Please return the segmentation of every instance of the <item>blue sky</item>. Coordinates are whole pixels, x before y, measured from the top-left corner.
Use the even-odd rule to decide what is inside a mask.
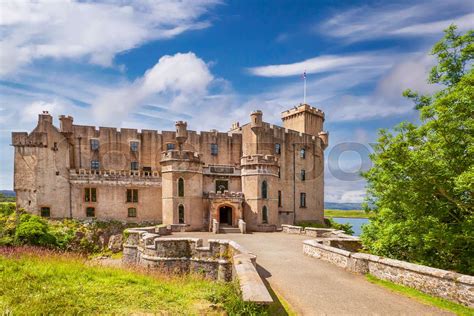
[[[401,92],[408,87],[428,94],[437,88],[426,84],[426,75],[434,61],[428,54],[431,47],[442,35],[442,30],[452,23],[458,24],[461,31],[474,28],[474,4],[470,1],[449,0],[392,2],[374,1],[235,1],[199,0],[174,2],[166,1],[35,1],[31,3],[26,1],[2,2],[0,15],[0,189],[13,188],[13,150],[9,145],[12,131],[30,131],[35,125],[37,113],[48,109],[56,119],[59,114],[74,115],[75,123],[164,130],[172,129],[174,120],[186,120],[193,130],[228,129],[233,121],[247,122],[251,110],[263,109],[265,121],[280,124],[280,112],[302,102],[303,86],[301,74],[307,69],[307,102],[326,112],[325,129],[329,131],[331,144],[326,155],[336,146],[347,143],[357,143],[368,148],[375,141],[378,129],[391,127],[402,120],[416,121],[417,115],[412,105],[401,97]],[[342,180],[326,169],[325,200],[336,202],[360,202],[364,195],[364,180]],[[362,159],[355,152],[347,151],[338,159],[341,170],[356,172]]]

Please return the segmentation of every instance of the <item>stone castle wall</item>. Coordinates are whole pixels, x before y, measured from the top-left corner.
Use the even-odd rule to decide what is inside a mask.
[[[235,242],[226,240],[208,240],[209,246],[202,246],[202,239],[194,238],[160,238],[160,232],[168,235],[169,231],[162,231],[165,227],[146,227],[142,228],[129,229],[124,232],[126,236],[123,247],[123,263],[130,265],[137,265],[157,270],[166,274],[196,274],[212,280],[227,281],[238,280],[244,301],[249,301],[261,304],[269,304],[273,302],[272,298],[256,270],[256,256],[250,253]]]

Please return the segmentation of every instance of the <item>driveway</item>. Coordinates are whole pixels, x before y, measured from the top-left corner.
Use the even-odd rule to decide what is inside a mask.
[[[257,261],[259,274],[264,278],[275,292],[284,297],[295,311],[300,315],[452,315],[449,313],[401,295],[367,281],[364,276],[353,274],[327,262],[303,255],[302,248],[302,242],[309,238],[305,236],[277,233],[227,234],[215,235],[211,233],[189,232],[187,233],[174,233],[171,237],[193,237],[202,238],[206,244],[207,239],[230,239],[238,243],[257,256]]]

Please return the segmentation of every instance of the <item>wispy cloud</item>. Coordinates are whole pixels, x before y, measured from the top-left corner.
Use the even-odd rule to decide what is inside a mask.
[[[289,76],[302,75],[305,70],[308,73],[320,73],[340,70],[384,67],[384,64],[387,60],[387,58],[381,59],[374,53],[359,53],[361,54],[343,55],[324,55],[289,64],[283,64],[263,66],[249,68],[248,71],[251,75],[266,77],[284,77]],[[384,54],[390,55],[389,51]]]
[[[439,36],[443,29],[453,23],[459,26],[460,30],[465,30],[474,27],[474,9],[470,1],[453,0],[451,1],[431,1],[406,5],[398,4],[359,7],[347,10],[336,14],[322,23],[315,26],[315,31],[322,34],[344,39],[347,42],[355,42],[365,40],[371,40],[383,37],[407,37],[433,35]],[[447,13],[450,18],[445,18]]]
[[[61,58],[78,59],[102,66],[112,66],[114,55],[135,48],[150,40],[171,38],[189,30],[207,28],[211,23],[202,17],[220,0],[149,1],[145,0],[105,1],[94,3],[79,1],[12,1],[2,2],[0,13],[0,23],[2,38],[0,42],[0,75],[11,73],[21,66],[26,65],[37,59],[48,58]]]

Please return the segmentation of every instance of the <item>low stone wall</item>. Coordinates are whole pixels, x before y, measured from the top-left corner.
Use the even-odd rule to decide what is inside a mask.
[[[243,300],[263,304],[271,304],[273,300],[256,270],[256,256],[250,253],[233,241],[223,240],[208,240],[209,246],[202,246],[202,239],[194,238],[160,238],[156,227],[147,227],[143,228],[129,229],[125,231],[125,241],[123,247],[123,263],[132,264],[155,269],[167,274],[186,274],[190,273],[199,274],[209,279],[223,281],[230,281],[237,278],[241,288]]]
[[[474,307],[474,277],[443,270],[396,260],[384,258],[368,254],[353,252],[322,244],[322,241],[312,240],[308,240],[303,242],[303,253],[309,256],[324,260],[355,273],[364,274],[369,273],[380,279],[389,281],[417,289],[428,294],[443,298],[466,305],[470,307]]]

